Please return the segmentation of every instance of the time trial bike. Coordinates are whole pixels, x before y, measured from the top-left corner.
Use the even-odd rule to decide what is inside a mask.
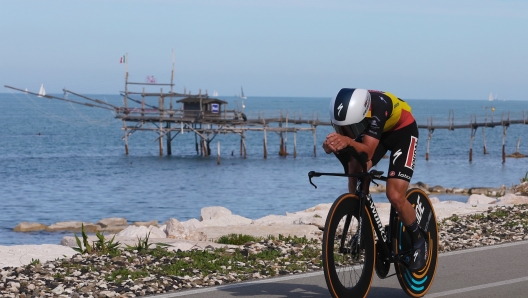
[[[385,278],[396,275],[403,290],[411,297],[421,297],[425,295],[433,283],[436,271],[438,259],[438,229],[436,216],[432,205],[426,193],[418,188],[412,188],[407,191],[406,198],[411,204],[415,210],[418,222],[428,244],[428,252],[426,266],[417,272],[413,272],[408,269],[409,259],[413,258],[411,238],[406,231],[405,225],[401,222],[395,209],[391,207],[388,225],[383,224],[370,194],[369,188],[371,183],[377,184],[374,180],[386,181],[387,177],[382,176],[383,171],[372,170],[367,172],[367,157],[365,153],[358,153],[352,146],[341,150],[339,154],[349,154],[357,160],[361,165],[363,172],[346,174],[336,173],[324,173],[312,171],[308,173],[310,183],[317,188],[312,181],[312,177],[328,176],[357,177],[358,182],[355,193],[346,193],[338,197],[329,210],[324,229],[322,248],[322,258],[325,280],[332,297],[366,297],[370,289],[375,271],[379,278]],[[388,275],[392,263],[395,268],[395,274]]]

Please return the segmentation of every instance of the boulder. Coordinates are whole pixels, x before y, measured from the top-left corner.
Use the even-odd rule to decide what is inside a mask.
[[[242,225],[251,224],[252,220],[238,215],[233,215],[231,211],[224,207],[213,206],[215,207],[205,207],[201,209],[200,227],[211,226],[221,226]]]
[[[224,207],[218,206],[212,206],[210,207],[205,207],[201,209],[201,214],[200,221],[203,221],[215,219],[223,217],[232,215],[232,212],[228,209]]]
[[[422,187],[424,186],[428,186],[420,182],[419,183],[413,184],[409,184],[409,185],[408,189],[417,188],[421,189],[422,190],[427,194],[429,194],[430,193],[428,187],[426,188]]]
[[[483,204],[493,204],[497,202],[498,201],[494,198],[491,198],[484,195],[473,194],[468,198],[467,203],[468,204],[472,205]]]
[[[137,221],[139,222],[134,222],[133,225],[138,226],[147,226],[145,227],[152,226],[159,226],[159,224],[157,220],[150,220],[152,221],[145,222]]]
[[[105,219],[101,219],[97,224],[104,228],[108,227],[109,226],[117,226],[128,225],[128,223],[126,219],[124,218],[103,218]]]
[[[420,181],[416,183],[420,188],[424,189],[429,190],[430,186],[429,188],[429,185]]]
[[[466,189],[460,188],[452,188],[451,191],[447,191],[452,193],[455,194],[468,193],[470,192]]]
[[[213,226],[219,226],[221,227],[237,225],[247,225],[251,224],[253,220],[248,218],[243,217],[238,215],[231,215],[222,217],[212,220],[207,220],[200,222],[200,227]]]
[[[528,204],[528,197],[526,196],[518,196],[514,194],[508,194],[499,198],[498,197],[498,201],[501,203],[499,204]]]
[[[157,227],[153,226],[145,227],[147,226],[136,226],[132,225],[127,227],[127,228],[116,234],[116,236],[121,237],[128,237],[145,239],[148,234],[149,238],[166,238],[167,236],[164,231],[163,231]]]
[[[491,196],[497,196],[502,195],[505,193],[505,189],[489,188],[479,187],[475,187],[477,188],[473,188],[469,189],[469,193],[472,194],[482,195]]]
[[[323,211],[327,211],[327,213],[330,208],[331,208],[332,204],[333,203],[329,203],[325,204],[319,204],[314,207],[314,211],[322,210]]]
[[[167,223],[165,231],[168,238],[187,240],[202,241],[207,241],[207,235],[202,232],[198,232],[195,228],[187,227],[176,219],[172,218]]]
[[[48,227],[45,225],[40,223],[32,222],[21,222],[12,230],[15,232],[26,232],[41,231],[46,229]]]
[[[428,190],[432,193],[446,193],[446,188],[442,186],[438,185],[432,187]]]
[[[112,225],[102,228],[99,229],[100,232],[114,233],[118,233],[125,229],[129,227],[128,223],[127,225]]]
[[[438,197],[430,197],[429,199],[433,205],[434,204],[440,203],[440,201]]]
[[[47,227],[45,230],[49,232],[62,231],[81,232],[82,228],[83,223],[85,232],[90,233],[94,233],[100,230],[100,226],[89,222],[69,221],[67,222],[58,222]]]

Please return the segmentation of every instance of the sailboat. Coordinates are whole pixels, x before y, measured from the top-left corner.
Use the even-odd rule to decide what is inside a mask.
[[[489,96],[489,99],[487,100],[492,101],[494,100],[492,92],[491,92]]]
[[[216,91],[217,90],[213,91],[213,96],[217,97],[218,96],[218,92]]]
[[[46,95],[46,94],[43,84],[42,84],[39,92],[38,97],[42,97]]]
[[[241,86],[241,91],[240,98],[243,99],[247,99],[247,98],[244,94],[243,89]]]

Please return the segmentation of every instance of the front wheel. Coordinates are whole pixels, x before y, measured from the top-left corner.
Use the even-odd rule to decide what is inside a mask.
[[[324,273],[327,285],[332,297],[365,297],[368,293],[373,279],[376,251],[373,228],[369,214],[366,207],[363,211],[361,224],[360,226],[358,221],[359,209],[359,199],[356,195],[348,193],[340,196],[333,204],[329,211],[326,222],[324,231],[322,252]]]
[[[417,272],[411,272],[402,264],[396,262],[395,267],[398,280],[402,288],[409,296],[416,297],[421,297],[426,294],[433,282],[435,276],[438,259],[438,228],[434,209],[426,193],[420,189],[415,188],[407,191],[406,197],[415,210],[419,226],[427,234],[428,248],[428,253],[426,265],[423,269]],[[398,218],[395,231],[393,231],[393,248],[395,253],[405,252],[411,250],[411,240],[404,224]]]

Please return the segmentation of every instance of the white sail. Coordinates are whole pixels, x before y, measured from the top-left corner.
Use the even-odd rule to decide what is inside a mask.
[[[489,101],[493,101],[493,96],[492,91],[489,96],[489,100],[488,98]]]
[[[42,84],[39,92],[38,97],[42,97],[46,95],[46,94],[43,84]]]
[[[243,89],[241,86],[241,91],[240,98],[244,99],[248,99],[247,98],[244,94]]]

